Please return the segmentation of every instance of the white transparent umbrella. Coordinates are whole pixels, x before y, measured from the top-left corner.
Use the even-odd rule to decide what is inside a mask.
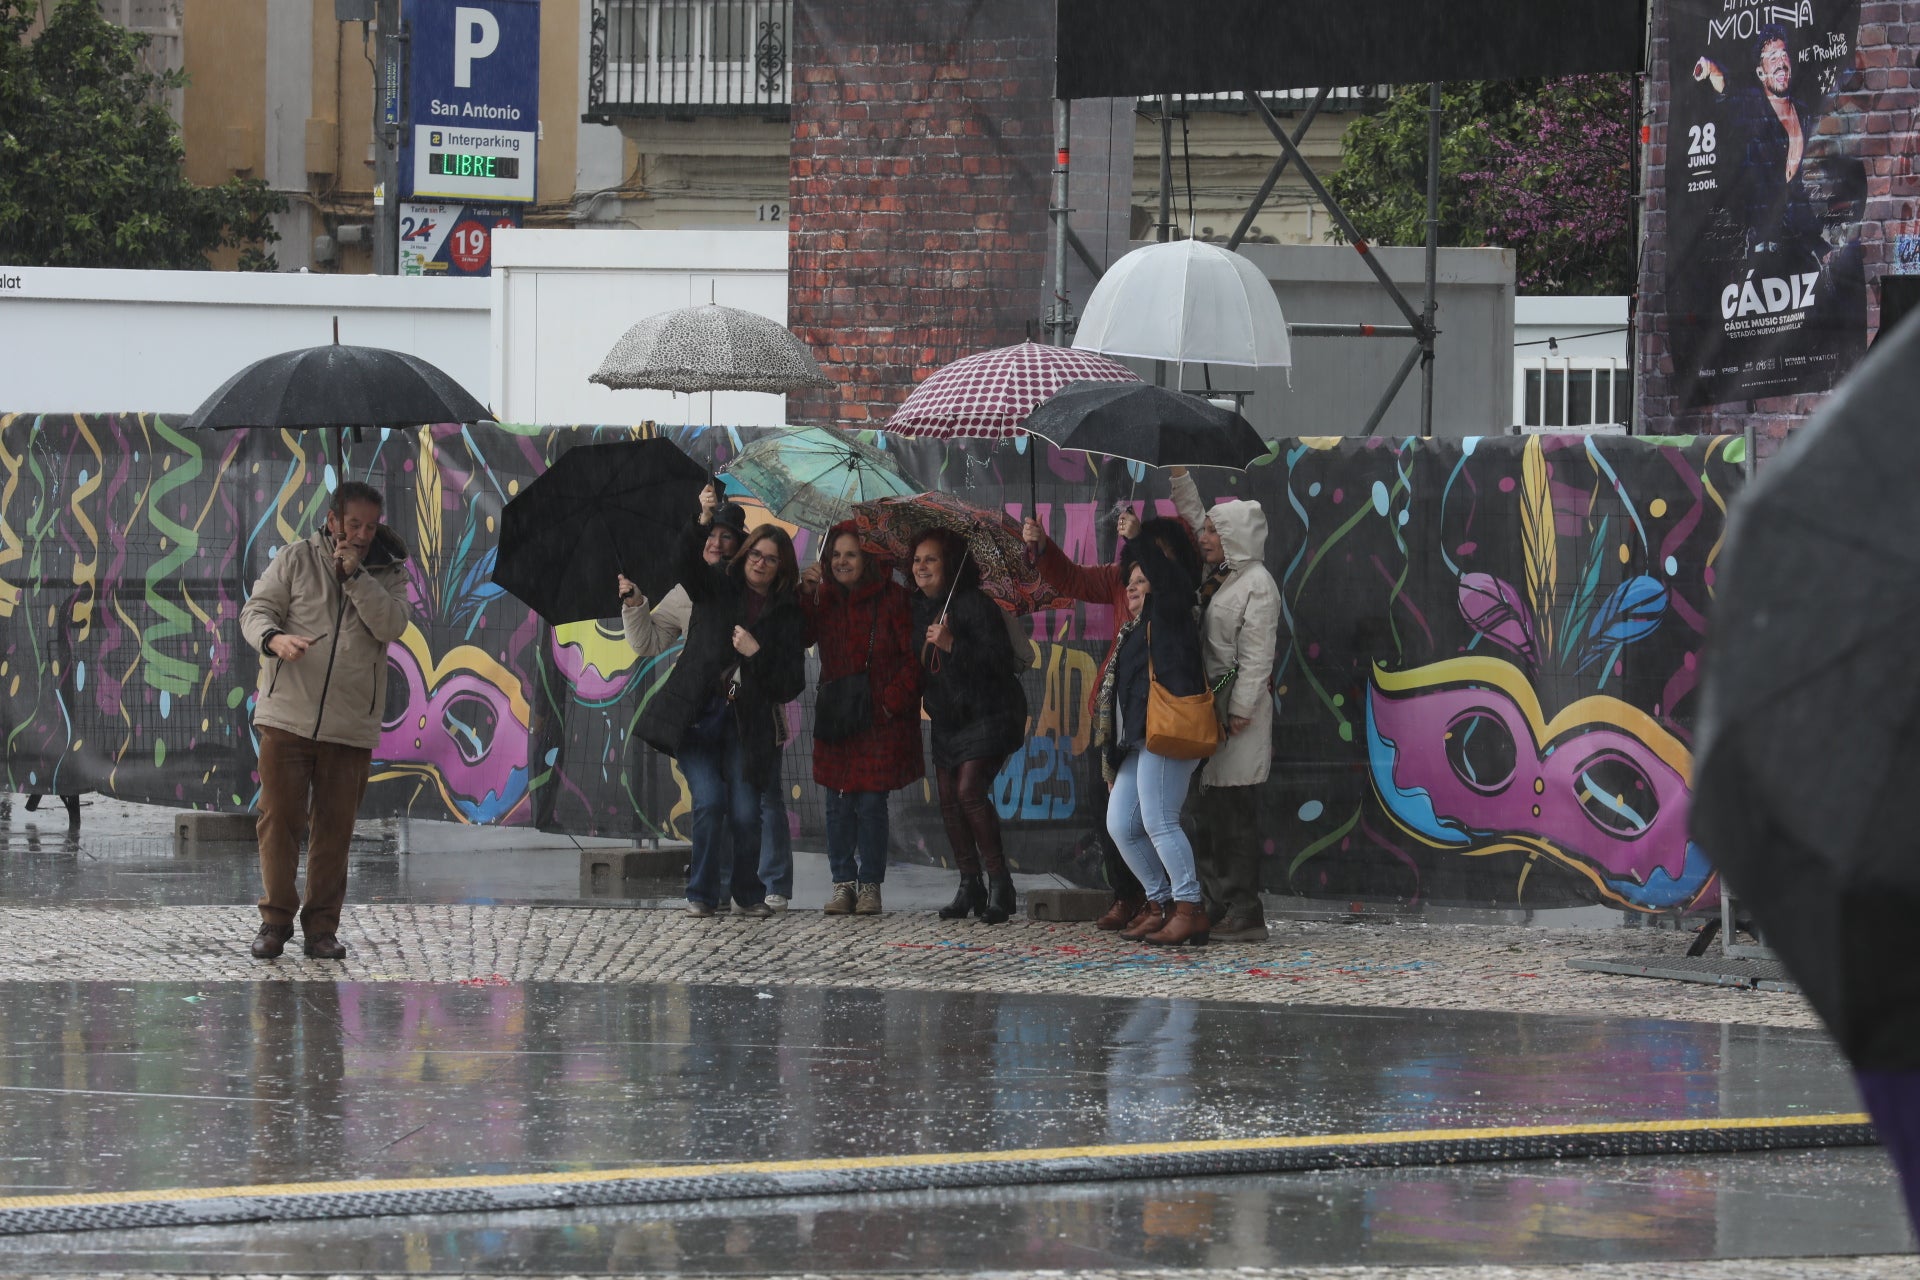
[[[1181,364],[1216,364],[1264,368],[1291,366],[1291,349],[1286,323],[1273,286],[1250,260],[1219,246],[1190,239],[1153,244],[1131,251],[1116,261],[1099,281],[1085,305],[1073,346],[1105,355],[1165,360]]]

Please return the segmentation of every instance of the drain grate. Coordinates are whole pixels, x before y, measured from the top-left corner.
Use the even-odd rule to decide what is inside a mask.
[[[1568,960],[1568,966],[1577,970],[1632,976],[1649,977],[1753,990],[1796,992],[1800,990],[1780,962],[1769,959],[1744,959],[1683,956],[1650,960],[1630,957]]]

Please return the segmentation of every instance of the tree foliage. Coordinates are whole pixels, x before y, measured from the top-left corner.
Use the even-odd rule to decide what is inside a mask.
[[[1636,119],[1631,77],[1593,74],[1546,81],[1460,83],[1443,86],[1439,218],[1440,244],[1515,248],[1519,285],[1525,291],[1570,294],[1626,293],[1634,286],[1631,204]],[[1328,184],[1368,241],[1392,246],[1425,243],[1428,86],[1400,88],[1382,112],[1358,120],[1345,132],[1343,164]]]
[[[186,83],[182,74],[152,72],[139,57],[148,40],[103,20],[95,0],[62,0],[36,35],[30,33],[38,6],[34,0],[0,0],[0,261],[18,265],[137,268],[207,268],[207,254],[222,247],[240,247],[242,269],[277,269],[267,248],[277,237],[268,219],[286,204],[261,181],[236,179],[209,189],[185,180],[181,139],[164,103],[166,94]]]

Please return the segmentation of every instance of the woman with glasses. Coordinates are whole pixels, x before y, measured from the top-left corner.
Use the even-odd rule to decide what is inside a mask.
[[[955,898],[938,915],[954,920],[972,913],[988,924],[1004,923],[1016,910],[1016,892],[1003,855],[1000,825],[991,795],[992,782],[1009,755],[1026,741],[1027,703],[1017,673],[1021,669],[1002,610],[979,589],[979,573],[959,536],[942,530],[923,535],[912,551],[913,631],[924,672],[924,706],[932,728],[933,761],[941,813],[961,879]]]
[[[771,916],[759,870],[762,791],[779,767],[776,719],[804,689],[804,621],[796,597],[797,561],[790,537],[776,525],[764,524],[751,531],[731,560],[710,566],[701,555],[720,501],[711,486],[701,491],[701,516],[681,537],[677,555],[680,582],[692,604],[683,650],[671,676],[645,707],[637,729],[642,740],[677,759],[692,797],[692,849],[687,885],[688,915],[705,918],[730,897],[743,916]],[[731,834],[729,866],[717,855],[723,830]]]

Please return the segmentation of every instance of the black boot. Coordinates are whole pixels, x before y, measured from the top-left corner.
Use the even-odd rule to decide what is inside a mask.
[[[1003,872],[992,880],[988,889],[985,909],[979,915],[987,925],[1005,923],[1017,910],[1017,896],[1014,884],[1009,874]]]
[[[979,873],[962,873],[955,898],[937,913],[941,919],[964,919],[970,912],[984,917],[988,909],[988,893]]]

